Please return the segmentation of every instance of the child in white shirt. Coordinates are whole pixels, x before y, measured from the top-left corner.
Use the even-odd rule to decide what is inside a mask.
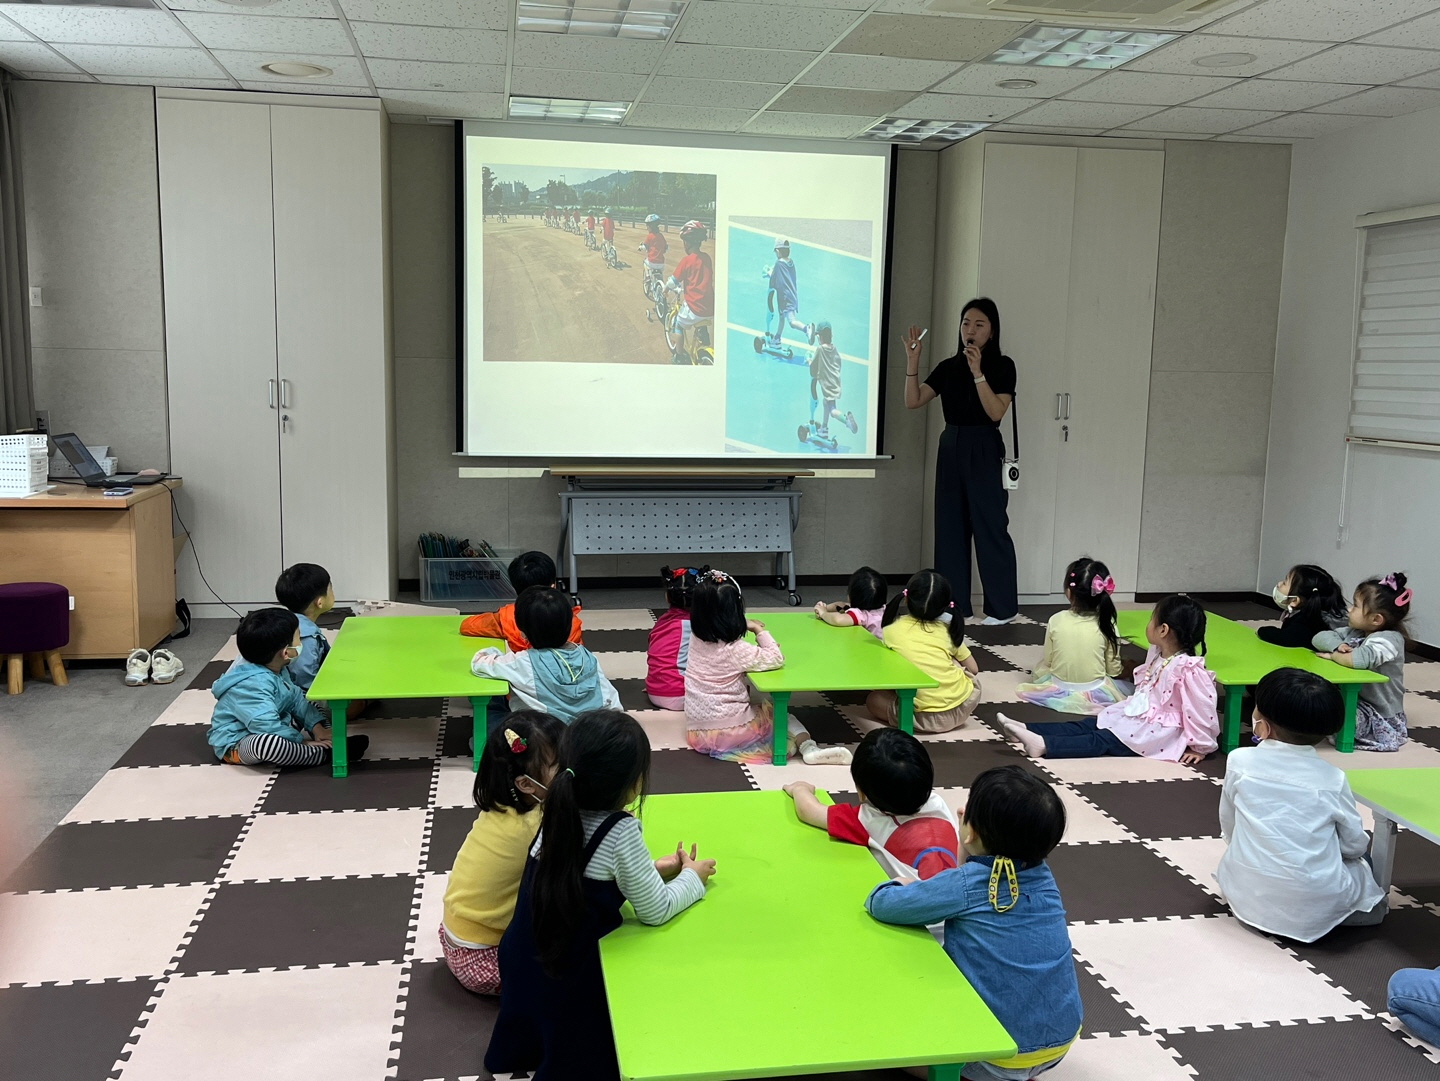
[[[1259,930],[1310,943],[1339,925],[1360,926],[1380,923],[1387,903],[1366,858],[1369,842],[1344,772],[1319,757],[1314,746],[1341,729],[1345,709],[1338,689],[1320,676],[1287,667],[1270,673],[1256,686],[1253,728],[1259,746],[1235,750],[1228,756],[1220,809],[1221,830],[1228,846],[1215,875],[1235,917]]]

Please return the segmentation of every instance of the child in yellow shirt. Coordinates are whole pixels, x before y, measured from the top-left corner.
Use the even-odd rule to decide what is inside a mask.
[[[925,569],[910,577],[902,593],[887,605],[882,627],[883,642],[940,683],[938,687],[919,689],[914,702],[914,730],[918,733],[940,733],[963,727],[980,701],[978,664],[964,643],[963,619],[955,618],[951,584],[937,570]],[[894,690],[877,690],[867,697],[867,709],[874,718],[890,726],[898,725],[898,696]],[[947,613],[953,617],[948,621],[941,619]]]

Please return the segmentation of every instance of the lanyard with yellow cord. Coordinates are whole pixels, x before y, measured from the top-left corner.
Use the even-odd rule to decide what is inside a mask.
[[[1016,869],[1012,860],[1006,857],[995,857],[988,889],[988,900],[993,909],[998,912],[1007,912],[1017,904],[1020,896]],[[999,884],[1002,873],[1004,875],[1009,888],[1010,898],[1009,903],[1002,906],[999,901]]]

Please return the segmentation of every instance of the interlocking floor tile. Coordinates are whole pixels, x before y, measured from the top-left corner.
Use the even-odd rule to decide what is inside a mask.
[[[1086,799],[1083,792],[1064,785],[1055,785],[1056,790],[1065,806],[1067,819],[1064,843],[1072,844],[1096,842],[1133,841],[1136,837],[1121,824],[1111,820],[1104,812],[1104,807],[1098,808]]]
[[[1167,1035],[1166,1042],[1197,1070],[1200,1081],[1273,1081],[1276,1077],[1354,1079],[1393,1081],[1434,1081],[1440,1070],[1378,1020],[1356,1020]]]
[[[653,705],[645,691],[645,682],[643,678],[618,678],[612,677],[607,673],[607,677],[615,688],[621,700],[622,710],[637,710],[654,709]]]
[[[1093,1036],[1103,1033],[1119,1034],[1129,1032],[1138,1032],[1145,1028],[1144,1022],[1136,1016],[1083,964],[1077,962],[1075,967],[1083,1008],[1083,1024],[1082,1033],[1087,1036]]]
[[[638,630],[648,632],[655,622],[655,617],[650,609],[638,608],[634,609],[584,609],[580,615],[584,633],[587,637],[591,631],[629,630]]]
[[[1440,906],[1440,847],[1411,832],[1402,830],[1398,835],[1392,882],[1398,889],[1424,903]]]
[[[1062,845],[1053,851],[1048,860],[1058,883],[1070,921],[1111,920],[1210,914],[1224,911],[1220,902],[1191,882],[1139,842],[1118,842],[1094,845]]]
[[[826,765],[807,765],[797,756],[791,756],[783,767],[767,763],[752,764],[742,767],[754,781],[754,786],[763,791],[779,791],[786,785],[796,781],[806,781],[829,792],[853,792],[855,785],[848,766]]]
[[[244,815],[210,818],[121,822],[71,823],[58,826],[15,873],[8,888],[30,890],[74,889],[209,882],[215,878],[246,821]]]
[[[204,724],[153,724],[134,742],[114,765],[118,767],[130,767],[180,765],[209,765],[218,766],[222,764],[206,740],[210,727],[208,721]]]
[[[1419,661],[1407,660],[1404,670],[1404,681],[1407,691],[1418,692],[1440,693],[1440,661]]]
[[[206,664],[189,682],[187,690],[209,692],[214,683],[231,667],[233,660],[213,660]]]
[[[449,877],[448,872],[434,872],[420,876],[420,903],[416,939],[406,956],[407,960],[429,961],[444,960],[438,932],[444,917],[444,899]]]
[[[753,788],[741,764],[721,761],[687,749],[653,751],[651,758],[650,794],[686,792],[747,791]]]
[[[1028,759],[1008,743],[993,740],[947,741],[922,737],[934,765],[935,785],[947,787],[968,787],[978,774],[989,768],[1006,765],[1018,765],[1030,772],[1043,776],[1043,772],[1033,760]]]
[[[1407,690],[1404,699],[1407,727],[1413,731],[1433,730],[1440,727],[1440,700],[1430,694],[1422,694]],[[1410,665],[1407,667],[1406,675],[1408,679]]]
[[[1222,789],[1209,780],[1176,781],[1160,785],[1134,784],[1079,784],[1075,786],[1078,792],[1139,837],[1149,839],[1219,836],[1218,810]]]
[[[474,994],[461,986],[442,961],[424,961],[415,964],[411,973],[404,1015],[397,1081],[426,1081],[439,1078],[449,1079],[489,1077],[483,1066],[483,1056],[488,1045],[498,1007],[498,998]]]
[[[1440,917],[1428,908],[1391,908],[1380,926],[1367,928],[1337,928],[1313,944],[1286,943],[1296,954],[1378,1012],[1386,1009],[1386,986],[1390,974],[1399,969],[1410,967],[1433,968],[1440,965]]]
[[[418,870],[427,812],[421,808],[402,810],[369,810],[291,814],[264,814],[256,816],[225,875],[227,881],[415,874]]]
[[[438,715],[397,718],[383,717],[371,718],[368,709],[365,716],[349,725],[349,733],[367,735],[370,741],[365,757],[370,760],[411,759],[430,759],[434,757],[442,721]],[[438,710],[438,700],[426,704],[433,710]]]
[[[431,760],[376,761],[362,760],[350,764],[348,778],[334,778],[329,765],[290,771],[281,771],[260,810],[267,813],[290,811],[357,810],[372,808],[405,808],[424,807],[428,804],[434,764]]]
[[[1160,1036],[1152,1034],[1084,1037],[1073,1046],[1062,1063],[1052,1071],[1056,1081],[1193,1081],[1193,1072],[1180,1062],[1176,1053],[1168,1049]]]
[[[179,693],[152,724],[156,726],[177,725],[202,725],[208,729],[216,702],[209,690],[199,690],[188,688]]]
[[[156,980],[144,979],[132,981],[0,989],[0,1048],[4,1049],[5,1074],[16,1081],[77,1081],[106,1078],[126,1044],[155,987]]]
[[[1192,779],[1195,775],[1188,768],[1175,763],[1140,757],[1105,757],[1099,758],[1054,759],[1046,758],[1039,760],[1046,771],[1064,782],[1074,784],[1124,782],[1174,781]]]
[[[1146,846],[1155,851],[1215,896],[1221,896],[1219,886],[1215,879],[1215,872],[1227,846],[1222,838],[1216,836],[1193,838],[1147,841]]]
[[[411,698],[402,699],[382,699],[371,701],[357,723],[362,724],[379,720],[395,720],[439,717],[443,699]],[[356,731],[368,730],[357,727]]]
[[[678,711],[653,709],[629,711],[646,732],[653,750],[688,750],[686,735],[687,729],[685,713]]]
[[[433,805],[437,807],[475,807],[474,790],[477,773],[473,767],[473,758],[467,755],[462,757],[443,757],[439,760],[437,789]]]
[[[595,652],[601,670],[612,682],[616,680],[638,680],[643,684],[648,672],[648,655],[642,651],[627,651],[623,652]]]
[[[207,765],[187,765],[158,767],[111,769],[65,817],[62,822],[78,822],[242,815],[250,813],[270,780],[273,770],[265,767],[228,766],[220,770]]]
[[[1044,645],[1025,644],[1011,645],[995,644],[981,646],[982,653],[989,653],[1001,659],[1009,667],[1028,675],[1043,659]]]
[[[479,810],[473,806],[439,808],[431,813],[432,823],[424,872],[447,872],[451,869],[456,855],[475,822]]]
[[[789,711],[820,745],[842,744],[855,745],[862,736],[849,722],[845,716],[829,706],[792,705]]]
[[[649,645],[649,629],[622,630],[591,629],[587,616],[584,620],[583,644],[594,654],[635,653],[647,654]]]
[[[984,626],[977,624],[966,624],[966,638],[982,645],[1014,646],[1023,645],[1044,646],[1045,626],[1017,621],[1008,625],[994,626]]]
[[[1440,768],[1440,750],[1411,740],[1394,752],[1358,751],[1343,753],[1326,744],[1319,745],[1318,750],[1321,757],[1342,769],[1397,768]]]

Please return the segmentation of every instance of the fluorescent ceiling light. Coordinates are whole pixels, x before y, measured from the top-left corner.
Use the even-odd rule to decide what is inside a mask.
[[[983,60],[1004,64],[1067,67],[1104,70],[1118,67],[1178,38],[1178,34],[1047,26],[1037,26],[1029,29]]]
[[[522,31],[647,40],[665,40],[673,32],[684,10],[685,0],[579,0],[520,0],[517,12],[517,28]]]
[[[989,123],[886,118],[862,133],[860,137],[885,141],[917,143],[932,140],[955,142],[968,138],[987,128]]]
[[[509,100],[509,119],[525,119],[556,120],[577,123],[595,123],[618,124],[623,120],[631,103],[620,101],[592,101],[579,99],[525,97],[512,96]]]

